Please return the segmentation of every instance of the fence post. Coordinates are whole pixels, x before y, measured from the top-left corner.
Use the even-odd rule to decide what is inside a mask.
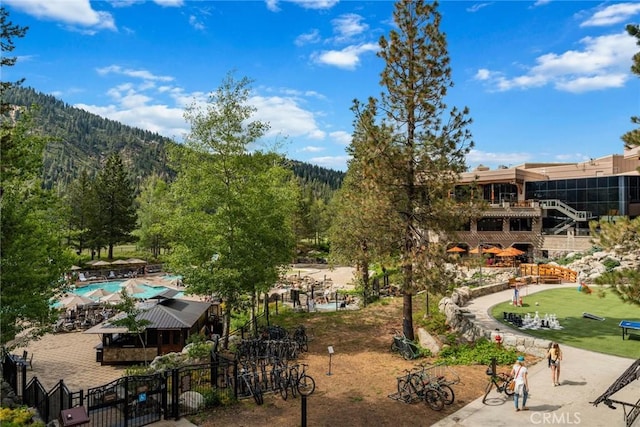
[[[25,363],[22,363],[18,365],[22,368],[21,369],[20,375],[21,373],[22,390],[21,397],[25,398],[24,397],[26,393],[27,384],[27,380],[26,363],[29,363],[25,361]]]
[[[307,396],[305,395],[301,395],[301,427],[307,427]]]
[[[177,368],[173,368],[171,372],[172,374],[172,399],[171,403],[172,409],[172,418],[177,419],[179,415],[179,386],[180,388],[179,379],[179,372]]]

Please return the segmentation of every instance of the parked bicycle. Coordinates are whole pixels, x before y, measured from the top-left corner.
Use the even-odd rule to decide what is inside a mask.
[[[410,370],[405,370],[405,375],[397,378],[397,382],[398,394],[403,401],[409,403],[415,400],[422,400],[430,407],[434,410],[439,411],[443,409],[445,404],[445,397],[441,391],[427,378],[422,378]]]
[[[307,396],[311,395],[315,389],[315,380],[310,376],[306,372],[307,364],[301,364],[303,370],[299,374],[297,385],[297,389],[300,395]]]
[[[486,387],[482,402],[485,403],[487,397],[494,386],[499,393],[504,392],[506,396],[510,397],[514,395],[514,390],[510,388],[510,385],[514,380],[511,375],[504,372],[499,373],[495,373],[491,366],[487,370],[487,375],[489,375],[489,381]]]
[[[242,382],[246,388],[246,391],[248,395],[253,397],[255,401],[258,405],[262,405],[264,401],[263,398],[263,394],[259,379],[258,371],[253,371],[243,367],[239,373],[239,378]]]

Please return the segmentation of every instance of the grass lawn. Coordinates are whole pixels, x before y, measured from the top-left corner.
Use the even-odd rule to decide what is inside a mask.
[[[533,330],[527,329],[522,332],[532,336],[552,340],[575,347],[597,352],[635,359],[640,357],[640,332],[628,339],[622,340],[622,332],[619,324],[621,320],[640,321],[640,307],[624,303],[615,295],[609,291],[605,291],[605,297],[599,297],[597,287],[591,287],[595,291],[591,294],[578,293],[577,288],[564,288],[538,292],[528,296],[523,296],[524,302],[524,307],[514,307],[508,302],[498,304],[491,309],[492,316],[500,322],[511,325],[503,320],[503,312],[520,314],[525,315],[529,313],[534,317],[536,310],[542,319],[546,313],[556,315],[562,329],[558,330],[543,329]],[[583,318],[583,311],[606,319],[602,321]]]

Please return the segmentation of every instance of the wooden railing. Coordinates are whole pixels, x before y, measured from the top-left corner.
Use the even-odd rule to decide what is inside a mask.
[[[555,265],[545,264],[520,264],[520,272],[522,276],[536,276],[542,278],[555,278],[560,279],[564,282],[572,283],[577,281],[577,272],[568,268]]]

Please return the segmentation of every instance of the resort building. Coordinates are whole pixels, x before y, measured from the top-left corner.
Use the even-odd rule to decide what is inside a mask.
[[[481,198],[487,203],[487,207],[477,219],[471,221],[457,234],[458,245],[471,249],[481,246],[515,247],[525,252],[521,260],[531,262],[535,258],[553,256],[575,251],[580,252],[592,248],[588,221],[604,219],[612,221],[621,216],[633,218],[640,214],[640,148],[636,148],[621,155],[611,155],[578,163],[527,163],[512,167],[502,167],[494,170],[481,166],[462,175],[457,190],[473,188],[481,193]]]

